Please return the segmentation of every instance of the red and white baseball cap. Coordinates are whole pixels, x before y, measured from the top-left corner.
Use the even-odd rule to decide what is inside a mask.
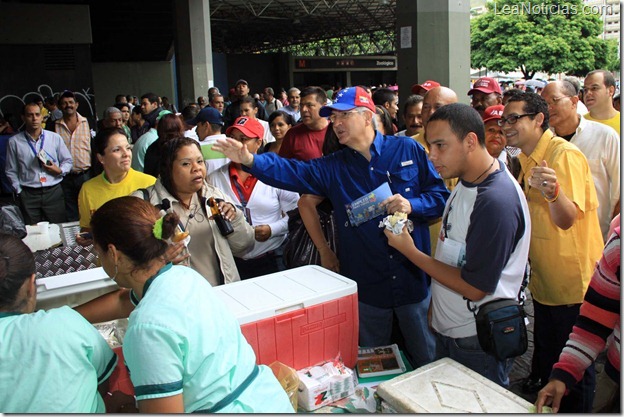
[[[501,104],[497,105],[495,105],[487,107],[484,112],[482,116],[484,124],[492,120],[498,120],[502,118],[502,116],[505,106]]]
[[[232,126],[231,126],[226,129],[226,135],[230,135],[233,129],[237,129],[243,133],[246,136],[250,138],[263,138],[264,134],[264,127],[259,123],[257,119],[253,119],[245,116],[237,117]]]
[[[487,94],[494,93],[502,94],[502,92],[499,84],[494,78],[488,77],[480,77],[474,84],[472,89],[468,91],[467,95],[472,95],[476,92],[479,91]]]
[[[412,86],[411,91],[414,94],[424,95],[425,93],[433,88],[441,86],[439,85],[441,84],[437,82],[432,80],[428,80],[421,84],[416,84]]]

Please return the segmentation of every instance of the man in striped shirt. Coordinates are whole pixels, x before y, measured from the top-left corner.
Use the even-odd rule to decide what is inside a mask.
[[[83,183],[91,179],[91,131],[89,125],[88,120],[76,111],[79,105],[73,92],[69,91],[64,91],[59,98],[59,107],[63,114],[63,117],[55,122],[55,131],[60,135],[71,154],[73,162],[71,170],[64,178],[61,184],[63,189],[68,221],[76,221],[79,219],[78,204],[78,195]]]
[[[615,412],[619,413],[621,316],[620,311],[621,288],[620,281],[620,227],[618,226],[610,237],[593,275],[578,317],[568,340],[557,362],[553,367],[549,383],[540,391],[536,402],[537,412],[541,412],[542,406],[552,404],[553,411],[558,412],[562,397],[582,378],[585,371],[595,360],[608,342],[607,362],[603,371],[597,379],[596,396],[593,407],[595,413]]]

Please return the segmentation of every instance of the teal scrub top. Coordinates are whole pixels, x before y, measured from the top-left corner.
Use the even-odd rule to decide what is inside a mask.
[[[73,309],[66,306],[46,311],[39,311],[31,314],[9,313],[0,313],[0,413],[105,413],[104,402],[97,390],[99,384],[109,377],[117,362],[117,357],[97,330]]]
[[[256,360],[254,352],[242,334],[237,320],[229,313],[208,282],[194,270],[183,266],[173,266],[169,264],[145,284],[143,297],[129,317],[129,323],[123,345],[124,358],[129,369],[137,400],[142,400],[166,397],[183,393],[185,412],[190,412],[209,409],[238,387],[254,369]],[[260,372],[247,389],[234,401],[219,411],[223,413],[249,412],[254,413],[290,413],[294,412],[286,393],[268,367],[260,365]]]

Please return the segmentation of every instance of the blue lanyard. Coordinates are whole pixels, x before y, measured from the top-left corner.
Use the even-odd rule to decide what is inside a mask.
[[[34,154],[35,158],[37,158],[38,153],[35,148],[35,147],[27,137],[27,142]],[[42,129],[41,137],[41,141],[40,152],[44,147],[45,135]],[[30,137],[29,133],[28,136]]]

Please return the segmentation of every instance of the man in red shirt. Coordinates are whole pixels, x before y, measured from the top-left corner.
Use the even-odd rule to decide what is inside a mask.
[[[286,158],[293,158],[305,161],[321,157],[323,154],[322,150],[329,122],[327,118],[321,117],[319,113],[321,108],[326,105],[327,99],[326,93],[322,88],[315,86],[310,86],[302,89],[300,105],[301,123],[291,128],[287,133],[280,148],[279,155]]]

